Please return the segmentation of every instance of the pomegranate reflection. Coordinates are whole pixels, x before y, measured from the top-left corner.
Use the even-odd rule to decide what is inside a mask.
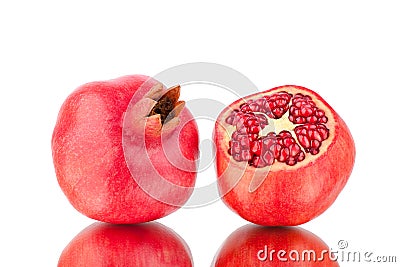
[[[252,225],[247,225],[238,229],[227,238],[221,247],[214,259],[212,266],[217,267],[233,266],[237,267],[246,266],[261,266],[280,267],[289,266],[294,267],[317,266],[330,267],[339,265],[336,261],[332,260],[329,248],[321,239],[312,233],[299,227],[267,227]]]
[[[150,266],[154,267],[161,266],[189,267],[193,265],[191,253],[189,248],[183,239],[172,230],[161,224],[154,222],[136,225],[115,225],[104,223],[95,223],[89,226],[81,232],[69,243],[60,256],[58,264],[59,267],[70,267],[83,266],[87,267],[118,266],[124,267],[145,266]]]

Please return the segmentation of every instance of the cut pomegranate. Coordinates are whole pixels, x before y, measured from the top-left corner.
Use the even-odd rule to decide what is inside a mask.
[[[353,139],[345,123],[325,101],[315,92],[300,86],[282,86],[267,91],[248,96],[233,103],[221,112],[216,124],[214,135],[217,151],[217,169],[220,190],[224,200],[231,208],[250,221],[267,225],[293,225],[305,222],[319,215],[332,204],[348,179],[354,163],[355,151]]]

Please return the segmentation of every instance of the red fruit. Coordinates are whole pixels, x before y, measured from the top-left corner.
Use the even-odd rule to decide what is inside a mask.
[[[167,91],[160,83],[146,76],[134,75],[106,81],[88,83],[76,89],[65,101],[60,110],[54,130],[52,140],[53,159],[57,177],[61,188],[71,203],[77,210],[91,218],[109,223],[135,223],[144,222],[160,218],[174,211],[184,204],[191,194],[196,175],[196,160],[198,152],[198,134],[197,127],[190,112],[184,106],[184,102],[178,101],[179,93],[179,86]]]
[[[221,112],[216,122],[214,136],[216,147],[216,164],[219,189],[225,203],[246,220],[263,225],[296,225],[304,223],[323,213],[334,201],[345,185],[353,168],[355,156],[354,142],[347,126],[334,110],[316,93],[303,87],[295,86],[282,86],[273,89],[248,96],[233,103]],[[259,129],[254,130],[254,125],[258,125]]]
[[[294,266],[298,267],[315,266],[328,267],[339,266],[336,260],[337,255],[330,253],[329,247],[318,237],[310,232],[298,227],[264,227],[253,225],[246,225],[233,232],[225,241],[215,257],[214,262],[212,266],[218,267],[237,266],[259,266],[290,267]]]
[[[94,223],[85,229],[72,240],[63,251],[59,259],[58,267],[76,267],[81,266],[90,267],[113,266],[158,266],[188,267],[193,266],[191,253],[189,248],[182,238],[170,229],[158,223],[151,223],[136,225],[114,225],[102,223]]]

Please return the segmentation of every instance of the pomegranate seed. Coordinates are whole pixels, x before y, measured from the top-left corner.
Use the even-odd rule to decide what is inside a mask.
[[[250,134],[248,135],[250,142],[251,142],[258,139],[258,134],[254,133],[256,134]]]
[[[311,140],[311,148],[318,149],[320,146],[321,144],[322,143],[317,140]]]
[[[233,153],[237,154],[240,153],[241,147],[239,142],[235,141],[233,141],[232,144],[231,148],[233,152]]]
[[[310,143],[306,136],[302,135],[299,135],[298,138],[299,142],[303,147],[304,148],[308,148],[310,147]]]
[[[275,159],[273,153],[271,151],[267,151],[263,156],[263,158],[267,165],[269,166],[273,164]]]
[[[254,112],[259,112],[260,110],[260,106],[255,103],[251,103],[250,105],[249,103],[250,110]]]
[[[251,112],[252,111],[248,103],[245,103],[240,106],[240,110],[245,113],[247,112]]]
[[[297,158],[298,163],[299,162],[305,159],[305,153],[302,151],[301,150]]]
[[[289,158],[286,162],[286,164],[290,166],[294,166],[296,164],[296,160],[293,158]]]
[[[251,127],[247,128],[249,133],[254,134],[256,134],[260,132],[261,131],[261,127],[257,126],[249,126]]]
[[[322,110],[317,110],[315,113],[316,116],[320,118],[324,116],[325,114],[326,113]]]
[[[232,156],[235,161],[241,162],[242,160],[241,156],[239,155],[241,154],[233,154]]]
[[[252,161],[252,165],[255,167],[261,168],[267,166],[267,163],[261,158],[259,156],[255,156]]]
[[[274,157],[277,158],[279,158],[280,154],[280,149],[281,151],[282,147],[280,144],[276,144],[274,147],[273,154],[274,152]]]
[[[232,134],[232,138],[229,144],[228,152],[236,161],[248,161],[248,164],[258,168],[272,165],[276,160],[291,166],[305,159],[307,153],[314,155],[318,154],[323,141],[329,137],[329,130],[324,123],[328,121],[324,111],[318,108],[310,96],[301,94],[292,95],[286,92],[279,92],[269,96],[265,96],[257,99],[250,100],[242,104],[239,109],[234,109],[226,119],[226,123],[236,127],[236,131]],[[259,136],[261,131],[268,125],[268,117],[272,119],[278,119],[288,112],[288,119],[294,124],[298,124],[293,131],[297,138],[297,140],[293,137],[291,132],[284,130],[278,134],[270,132],[264,136]]]
[[[289,146],[290,154],[291,157],[295,157],[300,151],[300,147],[295,143],[294,143]]]
[[[258,140],[253,142],[252,142],[250,146],[251,148],[251,152],[256,155],[259,156],[260,156],[261,152],[261,146],[262,148],[261,141],[262,140]]]
[[[285,147],[285,148],[280,151],[280,156],[278,157],[278,161],[283,162],[285,162],[287,158],[288,158],[290,153],[289,149]]]
[[[234,118],[233,116],[228,116],[230,117],[227,117],[225,121],[227,121],[225,122],[229,124],[232,125]]]
[[[240,126],[238,130],[239,134],[247,134],[248,133],[248,129],[244,126]]]
[[[247,161],[251,159],[251,154],[249,150],[242,150],[240,155],[242,160],[245,161]]]

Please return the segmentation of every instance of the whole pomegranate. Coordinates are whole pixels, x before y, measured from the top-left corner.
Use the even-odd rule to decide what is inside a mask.
[[[79,211],[89,217],[100,221],[123,224],[144,222],[160,218],[174,211],[184,204],[191,194],[196,179],[196,160],[198,153],[198,130],[191,114],[184,106],[184,101],[178,101],[180,86],[167,89],[157,81],[144,75],[132,75],[118,78],[113,80],[87,83],[76,89],[65,101],[60,110],[51,141],[54,165],[59,185],[73,206]]]
[[[290,267],[294,266],[299,267],[315,266],[328,267],[335,267],[339,266],[336,260],[337,255],[331,252],[328,246],[318,237],[312,233],[299,227],[265,227],[253,225],[247,225],[238,229],[229,236],[224,242],[214,259],[212,266],[217,267],[240,266],[250,266],[254,267],[259,266]]]
[[[355,157],[355,145],[349,130],[345,123],[333,109],[316,93],[306,88],[298,86],[282,86],[273,89],[248,96],[238,100],[230,105],[221,112],[215,125],[214,140],[217,148],[216,157],[216,165],[219,189],[225,203],[234,211],[247,220],[258,224],[274,226],[281,225],[297,225],[307,222],[324,212],[335,200],[345,185],[353,168]]]
[[[153,222],[137,225],[114,225],[103,223],[95,223],[91,225],[78,234],[66,247],[59,258],[58,267],[76,267],[80,266],[89,267],[116,266],[127,267],[142,266],[165,267],[189,267],[193,266],[192,256],[189,248],[182,238],[170,229],[158,223]]]

